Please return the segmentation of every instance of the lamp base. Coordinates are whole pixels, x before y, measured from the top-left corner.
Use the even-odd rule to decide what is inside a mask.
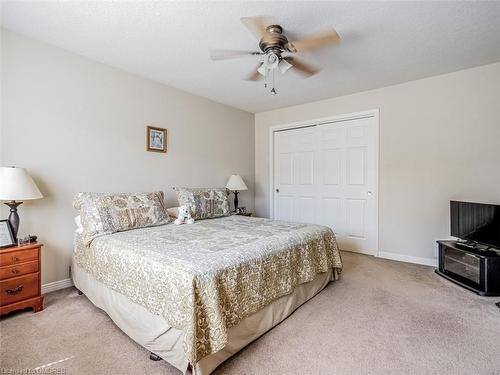
[[[239,191],[235,191],[237,190],[233,191],[234,197],[234,212],[237,212],[238,206],[238,197]]]
[[[10,214],[8,219],[11,226],[12,231],[15,241],[17,241],[17,235],[19,227],[19,223],[20,221],[19,216],[17,212],[17,207],[23,203],[21,202],[11,201],[9,202],[4,202],[6,205],[10,207]]]

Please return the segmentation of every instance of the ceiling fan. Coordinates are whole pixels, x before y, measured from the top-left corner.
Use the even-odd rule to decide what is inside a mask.
[[[211,60],[220,60],[236,58],[248,56],[260,56],[261,60],[255,70],[244,79],[251,81],[257,81],[264,78],[266,88],[271,87],[270,93],[273,95],[277,94],[274,84],[274,75],[275,71],[285,74],[289,69],[293,69],[307,77],[317,74],[321,70],[316,66],[305,62],[292,55],[302,52],[320,48],[340,42],[340,37],[333,28],[329,30],[307,37],[294,41],[289,41],[287,37],[283,34],[283,28],[279,25],[273,22],[271,18],[263,16],[258,16],[254,17],[245,17],[241,18],[242,22],[248,29],[259,41],[259,51],[235,50],[211,50]]]

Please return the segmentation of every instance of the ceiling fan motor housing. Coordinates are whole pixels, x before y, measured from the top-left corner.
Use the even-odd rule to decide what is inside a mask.
[[[271,51],[280,56],[281,52],[285,51],[285,47],[288,43],[288,39],[282,34],[283,30],[281,26],[277,25],[271,25],[266,28],[266,33],[261,39],[259,43],[259,47],[263,52],[267,53]]]

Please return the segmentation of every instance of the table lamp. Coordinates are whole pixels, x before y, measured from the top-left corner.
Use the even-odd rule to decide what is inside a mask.
[[[238,195],[239,191],[248,190],[248,189],[245,183],[240,175],[231,175],[227,183],[226,188],[230,190],[234,193],[234,210],[236,213],[238,206]]]
[[[0,167],[0,201],[6,201],[5,204],[10,207],[9,221],[12,228],[13,235],[17,240],[17,236],[19,225],[19,217],[17,213],[17,207],[25,201],[42,198],[43,196],[34,181],[24,168],[12,167]]]

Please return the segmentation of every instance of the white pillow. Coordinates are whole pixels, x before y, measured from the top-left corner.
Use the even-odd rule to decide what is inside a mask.
[[[172,208],[167,208],[167,212],[170,217],[177,218],[178,216],[178,211],[179,207],[170,207]]]
[[[74,219],[77,229],[74,231],[79,234],[83,233],[83,228],[82,224],[81,217],[79,214],[78,216],[74,217]]]

